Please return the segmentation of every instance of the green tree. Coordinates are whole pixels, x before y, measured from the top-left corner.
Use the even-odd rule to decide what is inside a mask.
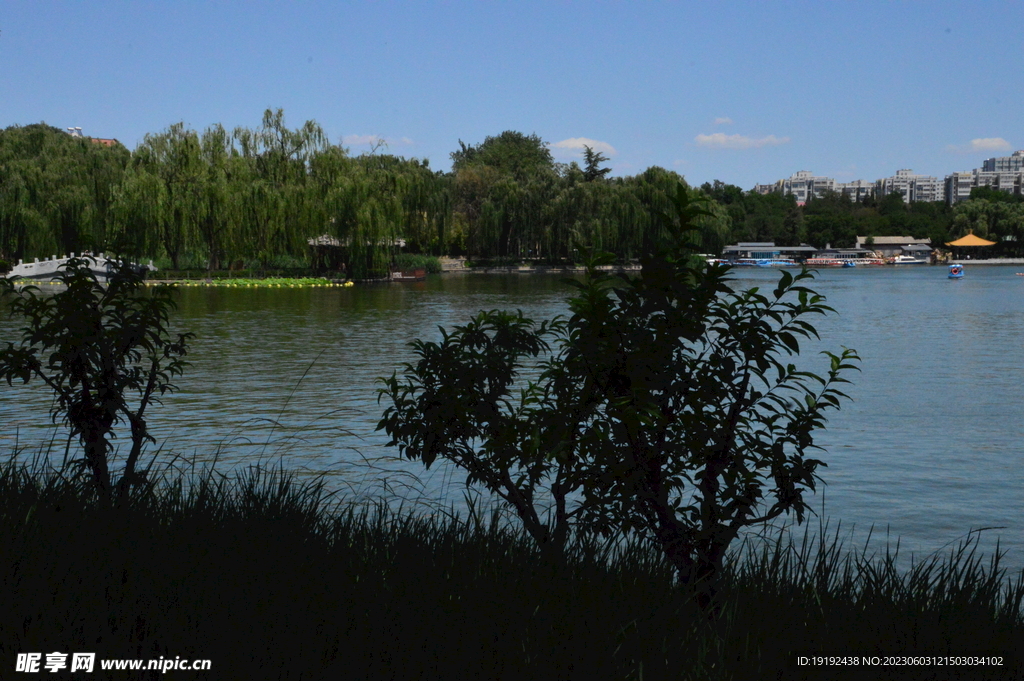
[[[973,198],[957,204],[954,210],[950,235],[957,239],[969,233],[998,242],[993,248],[1002,254],[1016,254],[1022,252],[1024,241],[1024,203],[1009,201],[993,201]]]
[[[0,131],[0,256],[16,259],[62,254],[103,247],[106,240],[112,189],[119,182],[130,155],[120,144],[109,147],[94,142],[89,138],[73,137],[58,129],[41,123],[25,126],[12,126]]]
[[[457,172],[463,168],[480,165],[494,167],[499,173],[512,175],[518,179],[537,173],[554,173],[554,162],[550,150],[541,138],[535,134],[528,135],[515,131],[506,131],[497,136],[488,136],[479,146],[467,145],[459,140],[460,149],[452,153],[453,171]]]
[[[171,287],[161,286],[148,291],[136,267],[126,263],[112,263],[113,271],[105,285],[101,284],[85,259],[71,259],[58,277],[66,288],[53,295],[41,295],[35,287],[17,288],[13,282],[0,278],[0,299],[8,302],[11,313],[25,323],[20,341],[0,350],[0,380],[43,381],[53,392],[52,419],[64,422],[83,447],[83,458],[79,461],[101,498],[109,502],[115,497],[123,502],[133,488],[145,482],[144,472],[138,468],[145,443],[154,441],[147,426],[147,409],[169,391],[176,389],[171,380],[184,371],[190,333],[172,335],[169,330],[169,312],[174,306]],[[130,427],[131,445],[120,480],[113,485],[109,467],[116,424],[126,422]]]
[[[261,127],[254,130],[237,127],[233,136],[241,158],[243,171],[238,176],[241,192],[238,203],[241,225],[240,237],[237,241],[247,256],[257,259],[265,267],[274,255],[304,256],[308,251],[307,238],[323,233],[323,225],[310,225],[307,218],[312,214],[319,214],[306,204],[311,195],[305,188],[314,158],[329,148],[326,136],[316,121],[309,120],[300,128],[292,130],[285,125],[283,109],[264,111]]]
[[[163,185],[163,203],[145,210],[154,220],[152,227],[156,234],[155,240],[170,260],[174,269],[179,269],[182,257],[200,244],[199,227],[208,207],[203,200],[206,176],[206,166],[203,160],[199,134],[187,128],[179,121],[160,133],[146,135],[133,156],[132,167],[136,173],[147,173],[158,178]],[[142,206],[133,200],[121,212],[139,210]],[[151,183],[140,180],[139,188],[149,187]],[[157,208],[161,209],[159,214],[153,213]]]
[[[635,278],[613,276],[598,269],[612,260],[608,254],[595,258],[570,305],[572,318],[538,325],[519,314],[489,312],[445,335],[441,343],[414,343],[419,361],[386,379],[380,398],[389,404],[379,425],[406,456],[430,464],[441,456],[468,471],[470,484],[479,483],[509,503],[539,544],[557,550],[572,525],[584,532],[635,532],[657,544],[702,605],[709,605],[726,550],[742,530],[793,512],[800,523],[808,507],[802,493],[815,487],[820,460],[813,458],[815,433],[824,426],[826,411],[839,408],[843,393],[837,389],[858,358],[853,350],[830,354],[826,377],[798,369],[787,358],[800,352],[800,340],[817,336],[808,318],[830,312],[822,297],[804,286],[812,273],[784,274],[774,291],[732,291],[727,268],[700,263],[689,240],[708,213],[705,200],[678,184],[669,213],[656,216],[659,230],[642,257],[642,274]],[[517,387],[516,380],[525,363],[544,354],[552,339],[556,352],[541,364],[540,378]]]
[[[593,148],[585,145],[584,148],[584,167],[583,172],[585,181],[591,182],[604,179],[607,174],[611,172],[611,168],[606,167],[602,169],[601,164],[610,159],[600,152],[595,152]]]

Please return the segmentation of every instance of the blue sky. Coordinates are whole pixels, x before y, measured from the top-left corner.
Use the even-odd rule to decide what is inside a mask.
[[[746,188],[806,170],[842,180],[874,180],[904,168],[939,176],[980,166],[982,159],[1023,148],[1024,3],[868,2],[829,3],[473,2],[80,2],[0,1],[0,127],[44,121],[57,127],[81,126],[85,135],[117,138],[132,149],[147,132],[159,132],[178,120],[200,130],[212,124],[256,127],[265,108],[282,108],[291,128],[315,118],[333,140],[360,154],[381,138],[392,154],[429,159],[433,168],[447,170],[459,139],[471,144],[510,129],[541,136],[561,162],[578,158],[583,142],[605,152],[616,175],[635,174],[654,164],[676,170],[696,185],[716,178]]]

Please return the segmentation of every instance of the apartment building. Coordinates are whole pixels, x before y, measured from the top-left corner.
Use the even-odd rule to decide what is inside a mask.
[[[983,161],[982,172],[1010,173],[1017,174],[1024,170],[1024,150],[1018,150],[1008,157],[995,157]]]
[[[920,201],[945,201],[946,189],[945,184],[936,177],[914,174],[912,170],[902,168],[894,176],[875,181],[857,180],[847,183],[837,182],[832,178],[814,175],[809,171],[799,171],[787,179],[778,181],[772,184],[759,184],[754,186],[754,191],[761,194],[775,193],[792,194],[800,205],[813,198],[821,198],[828,190],[847,195],[854,201],[861,201],[873,195],[887,195],[893,192],[902,193],[905,202]]]
[[[858,180],[848,183],[835,183],[835,189],[836,191],[849,197],[852,201],[857,202],[861,201],[873,195],[875,191],[875,183],[863,180]]]
[[[953,204],[969,199],[972,188],[987,187],[1018,195],[1024,193],[1024,150],[1020,150],[1007,157],[995,157],[984,160],[982,168],[969,171],[951,173],[941,180],[933,176],[919,175],[908,169],[900,169],[893,176],[872,182],[861,180],[845,183],[837,182],[831,178],[813,175],[810,171],[799,171],[787,179],[770,184],[757,184],[753,191],[762,194],[775,193],[792,194],[800,205],[813,198],[820,198],[827,191],[835,191],[847,195],[854,201],[861,201],[872,195],[886,196],[894,192],[900,193],[906,203],[944,201]]]
[[[915,174],[909,169],[901,169],[893,176],[878,180],[876,184],[876,192],[881,196],[886,196],[895,192],[902,194],[905,203],[921,201],[945,201],[945,184],[935,177]]]
[[[966,171],[962,172],[957,172],[945,177],[946,198],[949,203],[954,204],[969,199],[971,190],[975,185],[974,171]]]
[[[1024,150],[1020,150],[1007,157],[995,157],[984,160],[981,168],[970,171],[953,173],[945,178],[946,195],[949,202],[953,204],[969,199],[971,190],[975,187],[987,187],[1017,195],[1021,194],[1024,183]]]
[[[761,194],[777,193],[786,194],[792,194],[800,206],[812,198],[821,198],[828,191],[837,191],[837,185],[834,179],[822,176],[816,176],[809,171],[799,171],[787,179],[780,180],[772,184],[755,185],[754,192]]]

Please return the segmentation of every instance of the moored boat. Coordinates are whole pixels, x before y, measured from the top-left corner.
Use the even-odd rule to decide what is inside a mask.
[[[838,258],[820,257],[816,257],[814,258],[810,258],[805,261],[806,267],[843,267],[844,261]]]
[[[390,279],[393,281],[424,281],[427,277],[427,272],[425,268],[418,268],[411,270],[396,270],[391,273]]]
[[[898,255],[892,260],[892,264],[897,265],[927,264],[929,260],[914,257],[909,255]]]
[[[759,267],[794,267],[798,266],[796,262],[790,259],[758,259],[755,264]]]

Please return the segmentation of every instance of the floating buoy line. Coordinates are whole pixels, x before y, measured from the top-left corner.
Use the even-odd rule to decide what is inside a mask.
[[[350,281],[342,282],[334,282],[323,279],[269,279],[259,280],[237,279],[229,280],[209,280],[205,281],[189,280],[167,281],[145,281],[145,286],[174,285],[184,287],[252,288],[298,288],[341,287],[345,288],[354,286],[354,282]],[[63,285],[63,281],[55,280],[50,281],[22,279],[15,282],[18,286],[35,285]]]
[[[206,280],[183,280],[169,283],[184,287],[250,288],[308,288],[351,287],[355,285],[352,281],[340,282],[334,282],[324,279],[293,279],[275,278],[273,279],[228,279]],[[159,285],[166,282],[147,282],[148,286]]]

